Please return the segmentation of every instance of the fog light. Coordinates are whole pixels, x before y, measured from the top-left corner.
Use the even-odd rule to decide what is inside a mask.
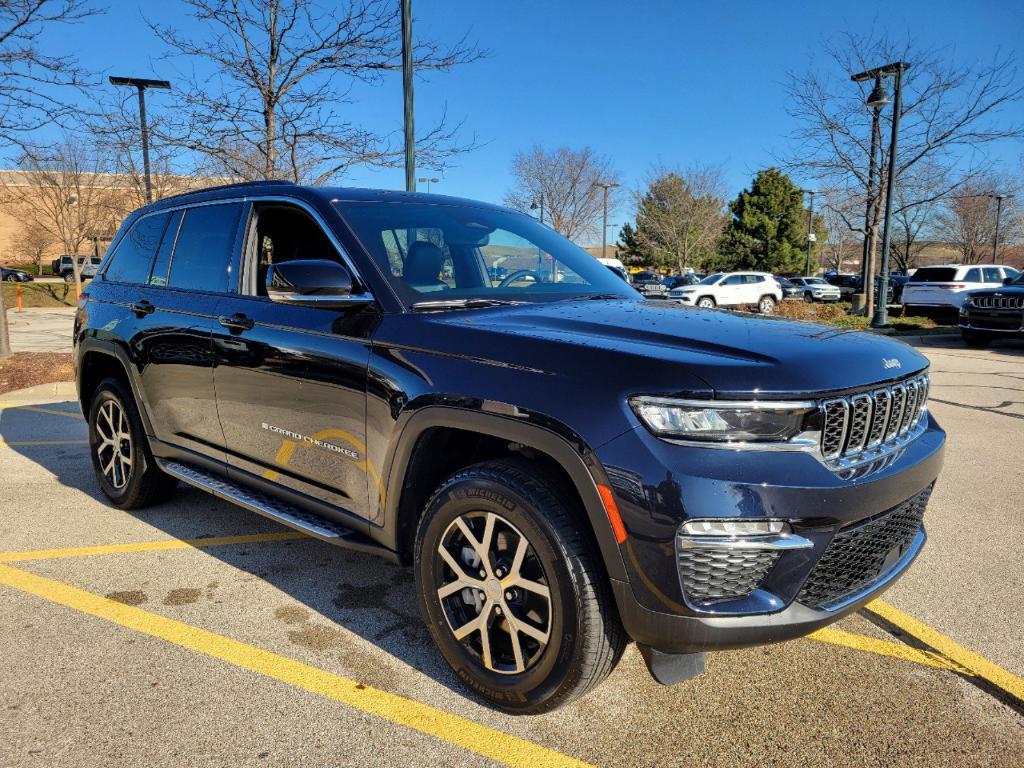
[[[788,522],[777,520],[712,520],[693,520],[685,522],[680,529],[681,533],[688,536],[741,537],[786,534],[793,532]]]

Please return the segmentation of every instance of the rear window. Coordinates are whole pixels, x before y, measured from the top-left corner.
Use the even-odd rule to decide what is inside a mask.
[[[956,277],[957,269],[952,267],[924,267],[919,269],[910,277],[910,282],[920,283],[921,282],[954,282]]]
[[[186,210],[180,227],[172,256],[168,284],[171,287],[202,291],[223,292],[227,289],[228,269],[231,262],[241,204],[234,203],[202,206]]]
[[[105,279],[114,281],[130,283],[143,283],[147,280],[151,266],[169,215],[165,213],[145,217],[135,222],[119,243],[105,272]]]

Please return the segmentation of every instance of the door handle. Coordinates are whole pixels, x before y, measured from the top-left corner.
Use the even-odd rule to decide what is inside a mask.
[[[242,313],[235,313],[229,316],[223,316],[219,317],[219,321],[220,325],[233,331],[241,331],[251,329],[255,323],[253,319]]]
[[[156,307],[147,300],[144,299],[129,305],[133,313],[140,317],[151,314],[155,311]]]

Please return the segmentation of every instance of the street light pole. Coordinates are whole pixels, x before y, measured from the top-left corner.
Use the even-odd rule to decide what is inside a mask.
[[[541,193],[536,200],[532,201],[530,206],[531,210],[537,210],[539,207],[539,221],[542,225],[544,222],[544,200],[543,193]]]
[[[593,186],[603,189],[603,216],[602,239],[602,258],[607,258],[607,232],[608,202],[610,189],[616,187],[621,186],[617,183],[603,182],[595,182]]]
[[[815,237],[813,233],[813,221],[814,199],[817,190],[802,189],[801,192],[809,196],[808,226],[807,239],[807,251],[805,265],[804,275],[810,276],[810,269],[812,250],[812,245],[815,241]]]
[[[439,178],[418,177],[417,181],[420,183],[427,183],[427,193],[429,193],[431,184],[435,184],[439,182]]]
[[[413,62],[412,29],[411,0],[401,0],[402,32],[402,58],[403,80],[404,115],[405,184],[407,192],[416,192],[415,161],[414,102],[413,85]]]
[[[149,154],[148,129],[145,107],[145,90],[149,88],[170,89],[170,81],[139,78],[109,76],[109,80],[112,85],[136,87],[137,91],[139,109],[145,185],[146,204],[153,202],[152,191],[151,172]]]
[[[999,238],[1000,225],[1002,201],[1006,198],[1014,196],[1012,195],[994,194],[989,197],[994,197],[997,201],[997,208],[993,243],[992,258],[993,263],[997,263],[997,253]]]
[[[877,328],[887,327],[888,323],[888,314],[887,310],[889,279],[889,254],[892,206],[894,182],[897,171],[897,146],[901,107],[903,73],[910,65],[905,62],[898,62],[885,68],[893,73],[895,78],[892,121],[890,142],[883,228],[881,265],[879,279],[879,293],[871,326]]]

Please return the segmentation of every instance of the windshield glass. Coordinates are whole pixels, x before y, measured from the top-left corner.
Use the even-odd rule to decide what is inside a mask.
[[[813,285],[826,285],[828,284],[824,279],[820,278],[812,277],[807,278],[803,278],[804,284]]]
[[[917,270],[910,278],[910,282],[951,282],[955,280],[957,269],[946,267],[924,267]]]
[[[468,206],[409,203],[337,203],[341,212],[406,307],[425,301],[445,301],[455,299],[477,299],[537,302],[600,294],[639,299],[639,294],[588,253],[529,216],[513,212]]]
[[[723,277],[722,273],[716,273],[708,276],[699,282],[700,285],[711,285],[716,283]]]

